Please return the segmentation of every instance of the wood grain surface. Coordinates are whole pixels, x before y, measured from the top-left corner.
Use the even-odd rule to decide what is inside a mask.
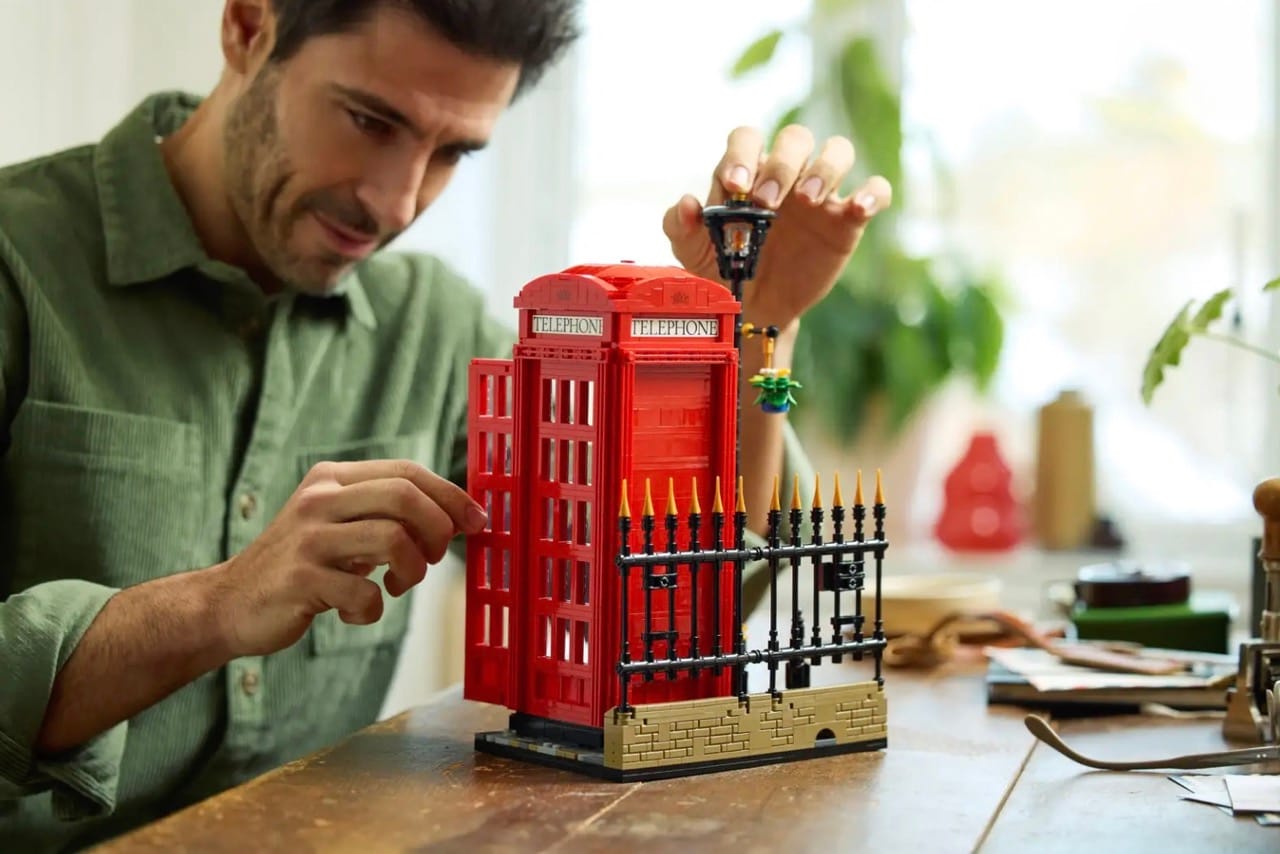
[[[888,671],[889,747],[883,752],[847,755],[674,780],[620,784],[476,753],[470,737],[477,730],[504,726],[504,710],[463,701],[457,689],[420,708],[369,728],[327,751],[299,761],[96,849],[102,853],[275,851],[327,852],[648,851],[974,851],[1280,850],[1280,831],[1178,798],[1179,789],[1162,774],[1103,773],[1081,768],[1033,741],[1017,708],[986,706],[980,666],[955,664],[928,674]],[[1148,717],[1067,722],[1062,732],[1081,750],[1103,756],[1148,756],[1224,747],[1215,722],[1156,722]],[[827,672],[829,680],[862,678],[864,665]]]

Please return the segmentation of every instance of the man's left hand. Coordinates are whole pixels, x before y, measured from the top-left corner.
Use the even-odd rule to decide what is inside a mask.
[[[743,288],[744,318],[758,325],[772,324],[788,329],[809,309],[828,294],[851,257],[872,215],[890,205],[892,188],[883,177],[873,177],[847,198],[839,196],[837,190],[855,162],[854,145],[845,137],[830,137],[810,163],[816,144],[812,132],[802,125],[790,125],[779,131],[773,151],[765,152],[761,133],[752,127],[737,128],[729,136],[725,154],[716,168],[706,205],[718,205],[734,193],[749,193],[755,204],[778,212],[764,242],[754,279]],[[667,211],[663,225],[675,256],[684,268],[697,275],[720,282],[714,247],[702,219],[702,203],[688,194]]]

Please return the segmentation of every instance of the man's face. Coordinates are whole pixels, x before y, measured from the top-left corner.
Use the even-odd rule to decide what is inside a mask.
[[[230,108],[224,133],[226,171],[231,204],[256,252],[272,275],[288,286],[314,294],[329,291],[350,267],[399,235],[443,190],[461,156],[486,144],[501,112],[509,103],[519,77],[519,66],[480,58],[462,52],[409,12],[384,3],[365,24],[349,32],[310,38],[288,62],[263,66]]]

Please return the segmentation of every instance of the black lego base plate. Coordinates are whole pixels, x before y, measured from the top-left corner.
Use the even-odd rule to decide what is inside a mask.
[[[526,739],[509,730],[476,733],[474,743],[476,750],[489,754],[577,772],[615,782],[631,782],[670,779],[857,752],[870,752],[887,748],[887,738],[763,754],[741,755],[720,760],[703,761],[626,770],[604,766],[602,752],[547,742]]]

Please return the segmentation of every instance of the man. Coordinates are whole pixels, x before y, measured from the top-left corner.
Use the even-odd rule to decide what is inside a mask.
[[[456,539],[485,525],[484,513],[463,489],[467,365],[474,356],[508,356],[513,337],[486,317],[480,295],[430,258],[378,252],[437,198],[463,154],[484,147],[500,114],[575,39],[574,0],[364,0],[226,0],[221,29],[225,73],[206,100],[170,93],[149,98],[99,143],[0,171],[0,838],[25,851],[81,846],[140,824],[336,740],[373,720],[385,695],[406,626],[408,592]],[[767,152],[750,128],[731,133],[706,203],[740,190],[779,210],[744,311],[747,319],[782,326],[774,361],[785,365],[801,314],[824,296],[890,189],[878,178],[847,200],[832,194],[854,162],[850,142],[834,138],[817,151],[809,131],[794,126]],[[769,482],[783,463],[784,426],[777,418],[750,411],[741,434],[753,505],[763,511]],[[663,225],[676,256],[691,272],[717,277],[698,199],[690,195],[668,210]]]

